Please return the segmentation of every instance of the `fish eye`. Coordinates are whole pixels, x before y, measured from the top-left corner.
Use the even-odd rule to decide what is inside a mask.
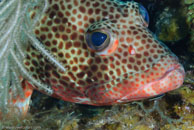
[[[149,16],[148,12],[143,5],[139,4],[139,11],[141,15],[146,22],[148,25],[149,23]]]
[[[86,41],[91,50],[99,52],[100,51],[102,51],[108,47],[110,43],[110,34],[109,34],[105,31],[99,30],[95,30],[97,31],[87,32],[86,35]]]

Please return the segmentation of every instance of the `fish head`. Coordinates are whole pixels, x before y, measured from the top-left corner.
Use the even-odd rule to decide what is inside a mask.
[[[176,89],[182,85],[185,73],[183,67],[179,62],[177,57],[161,42],[151,33],[148,29],[149,20],[148,15],[144,7],[136,2],[130,2],[124,5],[120,5],[117,10],[119,15],[117,19],[104,18],[103,20],[92,24],[87,31],[85,36],[88,46],[95,54],[100,56],[101,62],[95,63],[94,71],[99,71],[102,73],[97,72],[95,81],[99,81],[98,73],[102,78],[103,82],[104,81],[103,85],[97,85],[89,88],[87,93],[92,96],[93,92],[97,91],[96,95],[92,98],[96,99],[98,98],[101,100],[102,95],[103,95],[107,95],[104,97],[111,97],[111,100],[115,98],[115,102],[125,102],[149,98],[159,95],[172,90]],[[105,66],[106,70],[102,70],[101,64]],[[108,61],[106,63],[102,61]],[[99,68],[98,70],[95,69]],[[101,88],[98,90],[96,89]]]
[[[148,15],[144,8],[139,4],[135,2],[128,2],[124,3],[116,0],[88,0],[72,1],[66,0],[64,1],[50,1],[48,10],[38,25],[35,29],[35,33],[37,37],[45,47],[66,70],[65,72],[61,71],[55,64],[50,62],[35,49],[32,47],[28,47],[28,57],[25,62],[26,68],[32,73],[35,78],[45,83],[50,85],[54,92],[53,96],[72,102],[93,105],[109,105],[143,99],[153,97],[178,88],[182,85],[185,73],[183,68],[174,54],[150,32],[148,28],[149,20]]]

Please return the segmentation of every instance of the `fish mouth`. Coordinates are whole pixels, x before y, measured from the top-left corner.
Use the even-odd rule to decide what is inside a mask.
[[[171,91],[180,87],[183,83],[185,75],[185,72],[183,67],[179,62],[178,58],[176,56],[172,55],[169,55],[160,60],[158,64],[164,65],[162,66],[167,68],[165,69],[167,70],[163,70],[163,73],[160,74],[162,75],[146,84],[141,87],[143,89],[149,88],[156,92],[154,93],[153,93],[149,96],[154,96],[165,93],[169,91]],[[159,69],[161,71],[162,73],[162,68],[161,70]]]
[[[176,64],[170,67],[160,78],[156,79],[156,81],[158,81],[164,79],[166,77],[168,76],[166,75],[170,75],[169,74],[174,72],[175,71],[176,71],[182,75],[184,79],[185,75],[185,73],[184,69],[182,65],[178,63],[179,64]]]
[[[159,77],[153,80],[146,84],[141,86],[137,89],[134,92],[131,88],[131,91],[123,97],[120,99],[116,101],[119,103],[120,103],[132,101],[141,100],[156,97],[154,96],[160,95],[165,93],[176,89],[180,87],[183,83],[185,75],[185,72],[183,67],[178,61],[173,59],[170,60],[173,60],[169,66],[166,70],[164,70],[163,74]],[[133,86],[130,87],[133,88]]]
[[[184,69],[182,65],[178,63],[179,64],[174,65],[168,69],[166,71],[162,76],[151,82],[147,84],[142,86],[140,91],[146,92],[146,94],[143,94],[136,97],[130,99],[131,101],[136,100],[140,100],[154,97],[158,95],[163,94],[170,91],[174,90],[180,87],[183,83],[185,75],[185,73]],[[149,90],[153,90],[151,92],[147,91]]]

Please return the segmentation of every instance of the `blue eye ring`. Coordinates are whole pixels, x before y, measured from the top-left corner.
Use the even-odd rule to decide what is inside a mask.
[[[87,32],[86,35],[86,42],[90,48],[91,50],[99,52],[102,51],[108,47],[110,43],[110,35],[107,31],[103,30],[94,30],[96,31]]]
[[[149,16],[148,12],[144,6],[140,4],[139,5],[139,11],[144,20],[147,24],[148,26],[149,22]]]

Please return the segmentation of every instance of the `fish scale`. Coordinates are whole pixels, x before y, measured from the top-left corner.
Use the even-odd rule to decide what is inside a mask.
[[[27,57],[24,61],[27,70],[32,73],[33,77],[50,86],[54,92],[53,97],[56,97],[66,101],[99,106],[102,105],[109,105],[137,100],[148,98],[173,90],[181,86],[184,78],[184,70],[177,58],[169,49],[154,37],[147,27],[148,25],[140,13],[139,4],[135,2],[120,2],[117,0],[49,0],[49,5],[48,9],[37,24],[34,30],[36,36],[50,53],[68,70],[63,72],[47,60],[34,47],[29,46],[26,52],[27,53]],[[102,50],[98,51],[88,45],[93,43],[87,41],[87,35],[91,34],[96,31],[109,33],[110,42],[107,47]],[[35,11],[31,13],[32,17],[36,15]]]

